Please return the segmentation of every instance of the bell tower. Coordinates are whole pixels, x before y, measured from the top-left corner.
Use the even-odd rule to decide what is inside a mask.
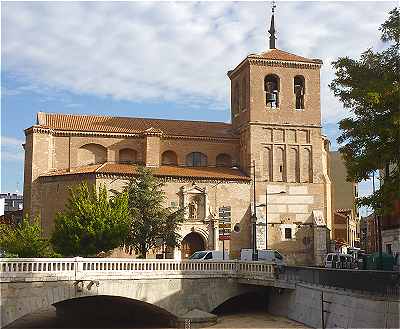
[[[321,117],[320,104],[320,69],[322,64],[321,60],[302,57],[276,48],[275,3],[273,3],[269,31],[269,50],[258,54],[250,54],[235,68],[227,73],[231,81],[231,119],[233,127],[241,136],[241,142],[243,153],[241,157],[242,170],[246,172],[251,160],[258,157],[260,143],[302,143],[309,144],[312,137],[316,132],[320,136]],[[287,176],[287,173],[283,172],[277,176]],[[274,175],[273,169],[270,176]],[[295,174],[300,177],[301,173]]]
[[[269,34],[267,41],[270,50],[257,54],[250,54],[228,73],[231,83],[231,113],[232,127],[240,137],[240,169],[251,177],[255,172],[257,204],[268,204],[268,220],[265,208],[257,208],[257,219],[267,221],[268,233],[268,248],[274,248],[275,241],[281,249],[285,241],[293,240],[291,247],[294,251],[303,250],[302,255],[314,255],[321,258],[316,251],[312,250],[313,230],[308,226],[309,231],[305,230],[303,225],[313,225],[313,219],[322,217],[326,224],[330,226],[330,183],[326,168],[327,153],[325,139],[321,134],[320,77],[321,60],[299,56],[276,48],[277,38],[275,3],[273,3],[271,19],[267,27]],[[266,232],[258,235],[256,241],[266,241]],[[285,192],[280,195],[270,195],[280,193]]]

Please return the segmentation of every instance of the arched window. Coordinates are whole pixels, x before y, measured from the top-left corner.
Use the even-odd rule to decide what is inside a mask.
[[[136,163],[137,161],[137,151],[133,149],[128,148],[124,148],[119,151],[119,162],[122,163]]]
[[[247,95],[246,90],[247,92],[246,84],[246,80],[244,77],[242,81],[242,85],[241,102],[241,110],[245,110],[246,108],[246,100],[247,102],[246,97]]]
[[[272,181],[272,153],[271,148],[267,147],[266,146],[264,153],[265,158],[264,163],[265,180],[268,181]]]
[[[189,154],[188,154],[186,158],[186,165],[192,167],[198,167],[207,166],[207,156],[204,154],[200,152],[193,152]]]
[[[287,181],[290,182],[299,182],[298,171],[299,173],[298,155],[298,151],[295,147],[290,147],[288,152],[288,156],[287,167],[288,165],[287,174]]]
[[[226,154],[219,154],[216,158],[216,166],[219,167],[231,167],[232,165],[232,160],[230,155]]]
[[[107,150],[104,146],[97,144],[92,143],[81,146],[78,150],[78,165],[88,165],[92,164],[103,163],[107,161]]]
[[[304,104],[305,84],[305,80],[303,76],[296,76],[294,79],[294,85],[295,103],[296,109],[304,109]]]
[[[266,95],[266,106],[270,108],[275,108],[279,107],[279,77],[271,74],[272,75],[267,75],[264,80],[264,88]]]
[[[274,177],[274,181],[280,181],[280,182],[284,181],[285,173],[284,160],[284,149],[281,147],[277,147],[275,151],[274,168],[275,166],[274,172],[275,170]]]
[[[302,164],[301,169],[301,182],[312,182],[312,171],[311,162],[312,160],[311,155],[311,151],[307,148],[302,148],[301,155],[301,160]]]
[[[162,153],[162,157],[161,161],[162,165],[176,165],[178,164],[177,157],[176,153],[170,150],[169,150]]]

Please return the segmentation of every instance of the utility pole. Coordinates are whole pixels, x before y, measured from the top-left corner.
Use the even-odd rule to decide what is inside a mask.
[[[256,224],[257,220],[256,209],[256,189],[255,168],[255,160],[253,160],[253,167],[252,165],[253,171],[253,210],[254,212],[251,219],[252,219],[252,230],[253,234],[252,245],[252,260],[255,261],[258,259],[256,237]]]

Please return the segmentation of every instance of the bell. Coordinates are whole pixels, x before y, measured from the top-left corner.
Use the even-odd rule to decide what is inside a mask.
[[[267,98],[267,102],[269,103],[271,102],[275,102],[276,100],[276,94],[274,93],[267,93],[267,97],[265,98]]]
[[[295,85],[295,90],[296,94],[301,95],[303,95],[304,91],[303,93],[303,86],[301,85]]]

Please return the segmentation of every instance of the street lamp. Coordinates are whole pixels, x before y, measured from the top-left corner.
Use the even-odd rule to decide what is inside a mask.
[[[266,238],[265,245],[265,249],[267,250],[268,231],[267,228],[267,196],[270,195],[285,194],[286,192],[287,191],[282,191],[275,193],[269,193],[271,194],[266,193],[266,203],[264,204],[256,205],[256,189],[255,168],[255,160],[253,160],[253,163],[251,167],[253,170],[253,202],[254,212],[251,217],[252,221],[253,240],[252,241],[252,261],[256,261],[258,257],[257,251],[256,236],[256,227],[257,221],[256,208],[259,207],[265,207],[266,209],[265,238]],[[266,182],[265,180],[262,182]]]
[[[265,250],[267,250],[268,238],[268,214],[267,210],[268,200],[268,195],[275,195],[286,194],[286,191],[279,191],[281,192],[273,193],[266,193],[266,201],[265,206],[266,212],[265,210],[266,216],[266,220],[265,218],[266,223],[265,233]]]

